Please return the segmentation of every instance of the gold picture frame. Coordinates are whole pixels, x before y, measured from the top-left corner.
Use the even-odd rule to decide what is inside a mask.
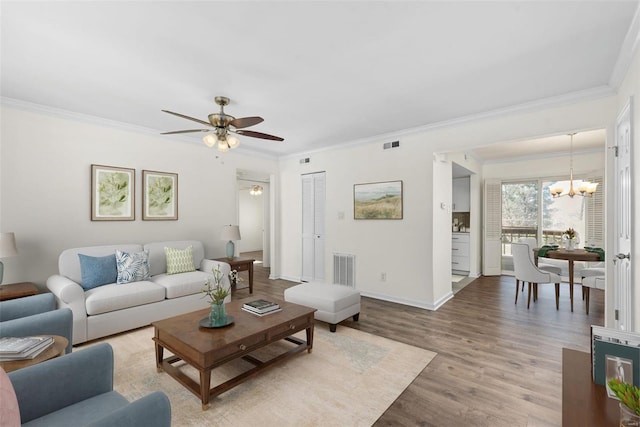
[[[142,175],[143,186],[142,197],[143,202],[142,207],[142,220],[178,220],[178,174],[174,173],[143,170]]]
[[[135,220],[135,169],[91,164],[91,221],[130,221]]]
[[[376,182],[372,183],[354,184],[354,219],[360,220],[369,219],[384,219],[399,220],[403,219],[403,181],[398,181]]]

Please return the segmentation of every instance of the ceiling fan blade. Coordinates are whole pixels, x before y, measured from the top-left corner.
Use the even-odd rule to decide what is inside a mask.
[[[240,135],[264,139],[279,141],[284,141],[284,139],[280,137],[267,134],[259,132],[247,130],[239,130],[235,132]]]
[[[260,117],[254,116],[256,117],[251,117],[237,118],[231,121],[229,124],[237,129],[245,128],[248,127],[253,126],[260,123],[264,121],[264,119]]]
[[[192,130],[184,130],[165,132],[161,133],[162,135],[173,134],[191,133],[196,132],[208,132],[211,130],[209,129],[194,129]]]
[[[178,113],[166,110],[161,110],[161,111],[186,119],[191,120],[204,125],[211,126],[210,122],[205,121],[195,118]]]

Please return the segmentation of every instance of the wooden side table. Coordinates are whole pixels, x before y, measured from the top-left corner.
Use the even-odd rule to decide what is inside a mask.
[[[0,301],[24,297],[34,295],[40,293],[37,287],[34,283],[28,282],[17,283],[4,285],[0,285]]]
[[[25,360],[5,361],[0,361],[0,365],[6,372],[10,372],[46,361],[63,355],[68,345],[68,341],[65,337],[54,335],[52,335],[55,343],[45,350],[36,357],[32,359]]]
[[[235,257],[231,258],[218,258],[213,260],[223,262],[230,264],[231,270],[235,270],[239,272],[244,271],[248,271],[249,277],[249,290],[251,295],[253,292],[253,264],[255,259],[250,258],[246,257]]]

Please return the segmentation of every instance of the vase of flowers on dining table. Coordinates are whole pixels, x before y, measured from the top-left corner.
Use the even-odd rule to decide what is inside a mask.
[[[573,251],[578,245],[580,241],[577,231],[572,228],[568,228],[562,235],[562,240],[564,248],[568,251]]]

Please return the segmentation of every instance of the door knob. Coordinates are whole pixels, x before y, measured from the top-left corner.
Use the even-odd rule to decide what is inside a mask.
[[[617,262],[617,260],[620,260],[625,259],[625,258],[630,260],[630,253],[625,254],[621,253],[618,253],[613,260],[614,264],[618,263]]]

